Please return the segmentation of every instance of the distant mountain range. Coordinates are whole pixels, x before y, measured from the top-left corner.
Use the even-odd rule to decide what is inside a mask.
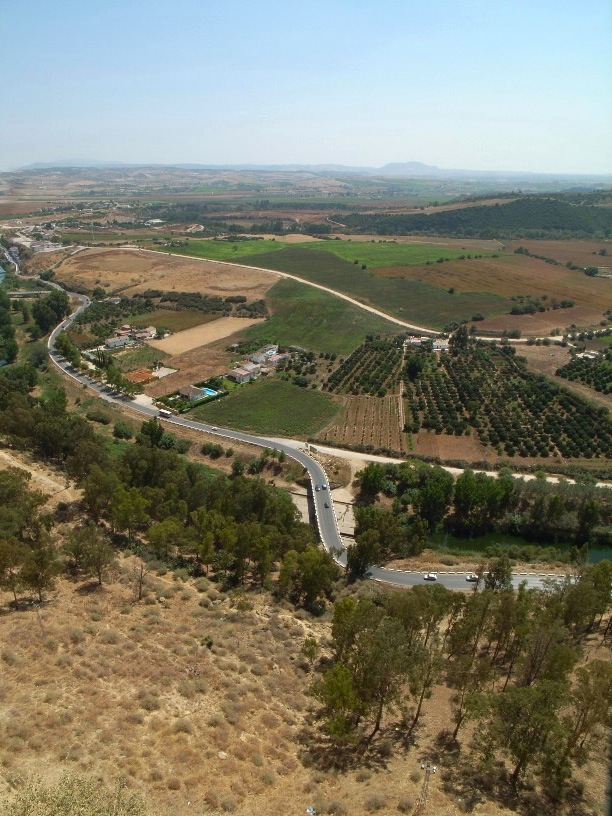
[[[80,160],[74,159],[51,162],[36,162],[17,169],[21,171],[29,171],[55,169],[122,169],[137,168],[191,170],[203,170],[266,172],[305,172],[324,175],[337,175],[350,174],[380,177],[416,178],[473,179],[537,180],[568,179],[595,180],[608,183],[612,181],[612,175],[585,174],[539,173],[516,171],[497,171],[446,169],[414,161],[389,163],[379,168],[372,167],[348,166],[337,164],[289,164],[285,165],[249,164],[222,164],[224,165],[191,163],[169,164],[147,164],[92,160]]]

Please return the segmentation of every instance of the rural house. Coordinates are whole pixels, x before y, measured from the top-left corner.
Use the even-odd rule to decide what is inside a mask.
[[[231,380],[239,384],[246,383],[253,379],[253,375],[245,369],[239,367],[227,373],[226,377]]]
[[[192,385],[188,385],[179,389],[179,396],[189,400],[189,402],[195,402],[204,398],[206,394],[203,390],[196,387]]]

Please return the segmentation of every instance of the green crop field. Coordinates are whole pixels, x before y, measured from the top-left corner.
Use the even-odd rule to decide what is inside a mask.
[[[144,368],[151,368],[157,363],[161,363],[170,356],[166,353],[158,349],[145,345],[140,347],[123,351],[113,355],[115,362],[123,372],[128,372]]]
[[[283,271],[332,288],[396,317],[418,325],[423,325],[439,330],[451,321],[470,320],[473,314],[480,312],[488,315],[509,312],[511,300],[484,292],[457,292],[453,294],[420,280],[380,277],[331,253],[298,246],[290,246],[273,253],[241,258],[241,262]],[[342,327],[338,326],[333,331],[342,331]]]
[[[348,355],[362,343],[367,334],[383,334],[396,333],[401,329],[392,323],[362,310],[339,298],[293,280],[285,279],[275,284],[268,292],[267,297],[272,315],[269,319],[244,331],[244,339],[255,339],[262,343],[276,342],[282,345],[296,345],[318,352]]]
[[[153,326],[156,328],[164,328],[172,332],[176,332],[192,328],[218,319],[220,315],[194,310],[175,311],[168,309],[160,309],[153,311],[144,313],[137,316],[126,318],[126,322],[133,326],[140,327]]]
[[[170,253],[214,260],[231,261],[241,259],[245,256],[256,256],[263,253],[268,254],[284,248],[284,244],[271,240],[230,241],[189,239],[187,244],[179,247],[163,246],[152,246],[151,248],[163,251],[167,249]]]
[[[202,405],[194,409],[193,416],[206,422],[260,434],[269,434],[289,436],[307,436],[317,432],[331,421],[339,407],[329,396],[317,391],[301,388],[283,380],[266,380],[262,378],[252,383],[246,384],[237,389],[226,397],[206,405]]]
[[[440,258],[455,259],[466,255],[466,250],[425,243],[405,244],[397,243],[388,240],[382,243],[328,240],[317,243],[299,244],[294,246],[306,248],[310,250],[329,252],[352,263],[357,260],[359,265],[364,264],[373,268],[381,268],[406,265],[421,265],[430,262],[435,262]],[[493,254],[484,252],[479,254],[488,255]]]

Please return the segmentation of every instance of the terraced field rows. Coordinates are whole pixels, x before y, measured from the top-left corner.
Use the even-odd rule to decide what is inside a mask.
[[[396,395],[381,397],[361,396],[346,396],[343,408],[333,424],[318,436],[319,441],[342,446],[361,447],[369,451],[376,450],[385,450],[406,453],[408,449],[406,435],[402,430],[400,397]]]

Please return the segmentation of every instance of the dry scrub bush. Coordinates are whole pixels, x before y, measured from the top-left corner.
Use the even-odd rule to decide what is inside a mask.
[[[126,792],[124,785],[118,784],[114,792],[106,791],[98,786],[93,781],[78,777],[64,776],[58,783],[49,787],[43,787],[40,782],[30,781],[24,789],[20,789],[12,801],[0,800],[0,808],[6,816],[84,816],[146,816],[146,809],[142,800],[138,795]]]
[[[185,733],[189,734],[193,733],[193,726],[190,721],[184,718],[180,718],[173,723],[172,729],[173,733]]]
[[[375,812],[381,810],[386,807],[387,801],[387,797],[380,793],[374,793],[366,799],[365,804],[366,809],[370,812]]]
[[[401,797],[398,803],[398,808],[397,808],[400,813],[406,814],[410,813],[413,809],[414,805],[414,801],[412,797],[406,795]]]
[[[333,816],[347,816],[348,812],[344,804],[335,800],[328,803],[324,808],[324,812]]]
[[[119,643],[121,639],[121,634],[117,630],[113,629],[108,629],[101,632],[99,637],[99,641],[104,644],[109,645],[115,645]]]

